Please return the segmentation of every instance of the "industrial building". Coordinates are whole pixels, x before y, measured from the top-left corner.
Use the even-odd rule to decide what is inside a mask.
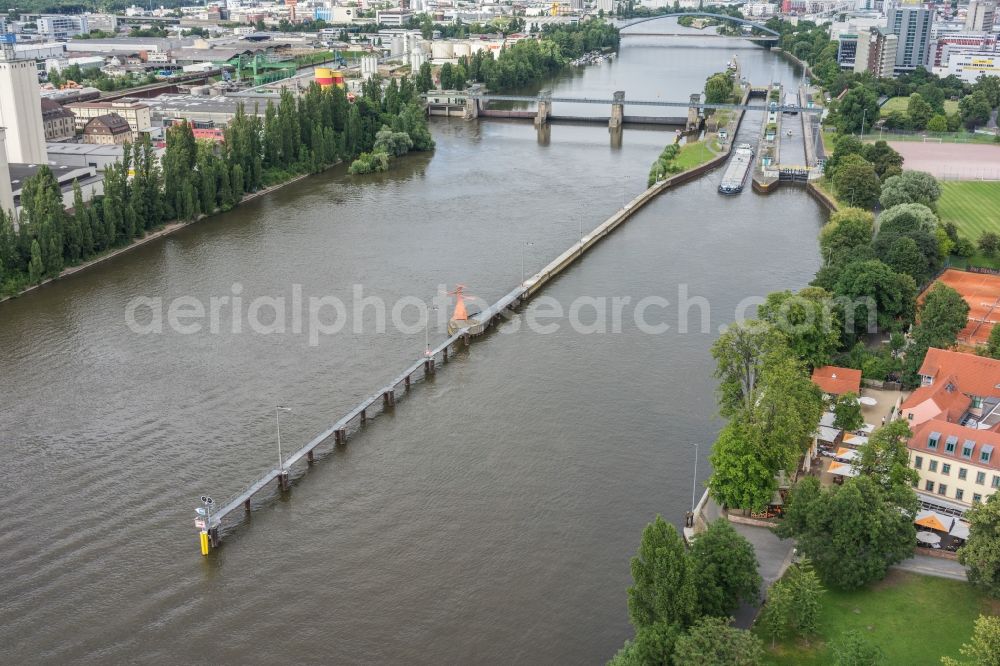
[[[7,158],[11,163],[44,163],[46,159],[44,127],[38,93],[37,67],[34,60],[17,59],[13,47],[14,35],[1,35],[0,40],[0,105],[0,126],[6,128],[7,134],[6,138]]]
[[[71,207],[73,203],[73,185],[76,181],[80,186],[85,201],[89,201],[95,196],[103,194],[103,177],[92,167],[78,167],[49,164],[48,165],[60,187],[64,207]],[[13,209],[18,216],[21,209],[20,195],[25,183],[34,176],[45,162],[41,164],[7,164],[9,170],[12,204],[9,209]],[[5,194],[0,190],[0,199]],[[0,170],[4,165],[0,164]]]

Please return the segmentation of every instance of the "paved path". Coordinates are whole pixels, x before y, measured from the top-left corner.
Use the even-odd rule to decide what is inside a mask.
[[[761,601],[766,597],[766,593],[771,584],[780,578],[791,562],[792,552],[794,544],[791,540],[781,540],[774,534],[773,530],[769,528],[730,523],[733,528],[753,545],[757,558],[762,581],[758,604],[744,604],[734,613],[735,625],[741,628],[749,628],[755,617]],[[710,498],[706,502],[703,512],[704,517],[710,521],[722,515],[721,507]]]
[[[894,568],[920,574],[963,581],[967,580],[965,568],[956,560],[944,559],[918,554],[911,558],[893,566]]]

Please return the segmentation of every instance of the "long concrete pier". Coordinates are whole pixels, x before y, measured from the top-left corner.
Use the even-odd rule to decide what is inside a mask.
[[[371,416],[392,410],[397,400],[411,390],[413,383],[434,374],[440,365],[447,363],[451,354],[458,348],[468,347],[474,339],[484,334],[507,318],[526,301],[662,192],[674,186],[694,179],[724,163],[728,156],[732,141],[728,147],[709,162],[656,183],[641,193],[533,275],[528,278],[486,309],[470,318],[469,324],[416,360],[288,457],[280,467],[265,471],[241,490],[223,501],[203,519],[202,554],[207,555],[210,549],[220,545],[224,527],[251,510],[254,497],[273,483],[283,492],[290,487],[290,474],[294,467],[310,466],[318,461],[317,450],[332,439],[335,446],[346,444],[349,435],[368,425]],[[744,115],[742,111],[737,116],[732,132],[734,138]]]

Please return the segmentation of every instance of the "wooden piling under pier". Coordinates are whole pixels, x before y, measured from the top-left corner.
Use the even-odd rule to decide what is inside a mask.
[[[330,426],[284,460],[282,469],[270,469],[248,486],[224,502],[208,519],[209,540],[213,548],[219,545],[222,535],[220,531],[224,520],[239,509],[251,512],[251,498],[277,479],[282,492],[289,488],[289,470],[304,459],[309,467],[316,462],[316,449],[332,437],[336,446],[347,442],[348,428],[357,420],[359,426],[366,426],[371,417],[369,413],[381,398],[383,412],[388,410],[396,404],[395,390],[400,384],[410,389],[414,373],[420,371],[423,379],[436,372],[436,358],[440,354],[444,363],[448,363],[451,347],[460,344],[468,348],[475,337],[481,336],[505,319],[507,315],[528,300],[553,278],[568,268],[586,252],[663,191],[673,186],[693,179],[725,162],[728,156],[728,151],[707,163],[659,182],[644,191],[575,244],[496,302],[470,319],[467,327],[457,331],[425,356],[414,362],[388,384],[376,391]],[[737,130],[743,116],[742,110],[736,124]]]

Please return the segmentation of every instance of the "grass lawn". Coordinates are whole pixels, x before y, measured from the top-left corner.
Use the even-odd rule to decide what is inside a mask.
[[[898,111],[902,113],[906,114],[909,101],[909,97],[904,97],[903,96],[890,98],[881,108],[881,116],[885,116],[894,111]],[[945,112],[950,115],[958,112],[959,105],[957,101],[951,100],[945,100],[944,105]]]
[[[714,158],[717,155],[711,151],[706,143],[702,141],[688,143],[683,145],[679,154],[675,160],[675,163],[685,170],[698,166]]]
[[[940,656],[947,655],[960,658],[959,647],[971,638],[974,620],[981,614],[995,614],[1000,612],[1000,603],[979,593],[968,583],[892,570],[886,579],[863,590],[847,593],[827,590],[822,596],[818,636],[813,638],[808,645],[798,640],[785,641],[772,650],[769,639],[759,633],[767,648],[768,663],[783,665],[829,664],[834,661],[828,644],[846,630],[857,630],[884,652],[887,664],[904,664],[908,666],[940,664]]]
[[[974,243],[985,230],[1000,233],[1000,182],[970,181],[942,181],[941,185],[942,195],[938,202],[938,213],[942,222],[954,222],[958,227],[960,235],[969,239]],[[967,261],[972,265],[1000,267],[1000,257],[991,259],[978,254]],[[958,258],[959,263],[966,261]]]

